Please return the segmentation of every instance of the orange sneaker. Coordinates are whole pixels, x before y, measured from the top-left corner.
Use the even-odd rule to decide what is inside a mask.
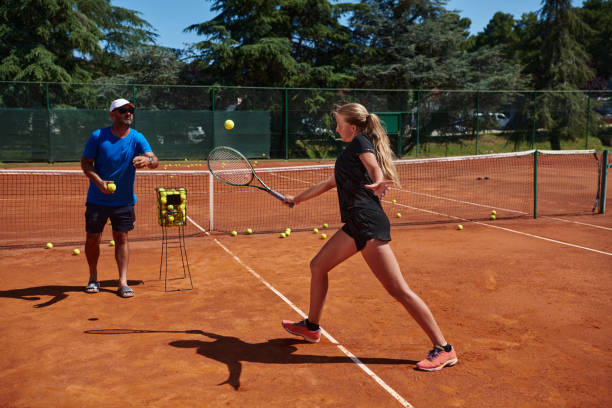
[[[425,371],[438,371],[447,366],[452,366],[456,364],[458,360],[455,350],[452,346],[449,352],[445,351],[442,347],[436,345],[428,354],[427,358],[417,363],[417,369]]]
[[[312,343],[316,343],[320,341],[321,334],[321,330],[320,328],[314,331],[308,329],[305,321],[295,322],[283,320],[282,325],[289,333],[303,337],[307,341]]]

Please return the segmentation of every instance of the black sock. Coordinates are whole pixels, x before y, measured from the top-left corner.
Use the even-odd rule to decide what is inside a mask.
[[[445,352],[450,352],[452,350],[452,346],[451,345],[447,343],[447,345],[446,346],[442,346],[442,348],[443,348]]]
[[[308,329],[308,330],[315,331],[319,329],[319,325],[317,324],[312,323],[307,319],[306,318],[305,322]]]

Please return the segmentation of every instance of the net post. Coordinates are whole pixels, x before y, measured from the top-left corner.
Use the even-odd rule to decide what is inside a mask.
[[[535,219],[537,218],[538,210],[538,150],[534,150],[534,175],[533,194],[534,198],[533,209],[533,218]]]
[[[600,187],[601,188],[600,193],[599,214],[605,214],[606,200],[607,178],[607,170],[610,166],[608,163],[608,158],[609,154],[608,150],[604,150],[602,156],[602,176]]]
[[[209,230],[214,230],[214,189],[213,176],[211,172],[209,172]]]

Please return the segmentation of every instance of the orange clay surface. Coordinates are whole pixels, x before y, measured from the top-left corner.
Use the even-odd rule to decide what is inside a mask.
[[[0,406],[5,407],[259,407],[398,407],[402,404],[327,338],[316,344],[307,344],[282,330],[280,319],[300,319],[300,315],[251,272],[256,273],[305,313],[308,308],[309,262],[324,242],[312,232],[295,232],[283,240],[275,234],[201,236],[186,239],[187,253],[195,290],[164,293],[164,280],[159,281],[161,241],[131,242],[129,278],[136,297],[124,300],[116,295],[117,275],[112,246],[102,245],[99,267],[102,291],[96,295],[82,292],[89,275],[83,247],[79,256],[73,256],[71,247],[0,250]],[[462,232],[450,224],[393,227],[391,244],[409,285],[429,304],[446,337],[458,350],[459,364],[436,373],[415,372],[415,362],[423,358],[432,344],[406,311],[383,290],[358,254],[333,270],[322,325],[327,332],[413,407],[611,407],[612,339],[612,216],[591,216],[551,218],[465,222]],[[169,277],[183,277],[178,249],[169,249]],[[591,251],[508,231],[518,231],[597,250]],[[167,281],[171,288],[188,287],[188,278]]]

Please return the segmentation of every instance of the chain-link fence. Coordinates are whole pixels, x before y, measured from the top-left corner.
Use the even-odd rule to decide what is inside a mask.
[[[213,146],[230,145],[251,157],[283,159],[322,159],[335,157],[343,145],[335,131],[335,123],[330,113],[334,105],[344,102],[359,102],[382,117],[397,157],[436,157],[508,152],[532,149],[602,149],[610,145],[612,137],[612,92],[600,91],[553,92],[549,91],[484,91],[324,89],[183,86],[110,84],[0,82],[0,162],[35,162],[79,161],[86,141],[92,131],[111,124],[108,109],[110,102],[121,97],[133,101],[137,107],[133,126],[147,137],[157,155],[163,160],[204,159]],[[222,122],[231,118],[237,125],[231,130],[224,129]]]

